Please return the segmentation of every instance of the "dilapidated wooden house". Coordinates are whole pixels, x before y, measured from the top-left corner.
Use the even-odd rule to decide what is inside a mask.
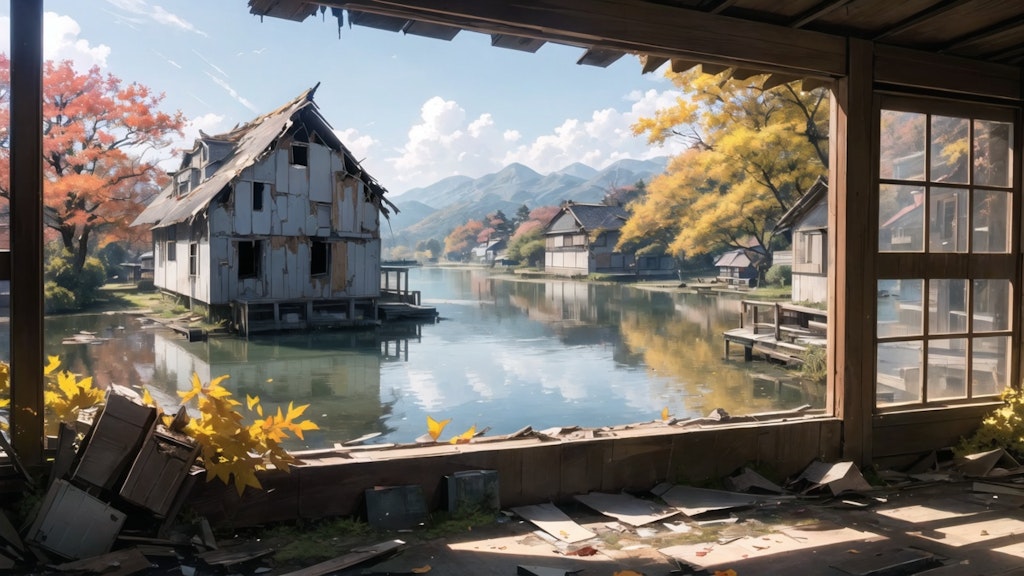
[[[326,324],[350,324],[375,319],[376,300],[380,295],[380,219],[393,206],[384,197],[385,189],[365,171],[337,137],[312,100],[316,86],[276,110],[218,136],[202,135],[185,155],[170,184],[139,215],[132,225],[151,227],[154,245],[154,285],[159,289],[180,297],[215,316],[230,316],[239,331],[304,327]]]
[[[792,271],[792,301],[797,302],[822,303],[827,302],[828,292],[828,200],[827,196],[828,184],[826,178],[819,178],[805,193],[780,219],[775,228],[776,233],[785,233],[791,238],[792,250],[788,255]],[[781,264],[784,260],[780,257],[780,252],[776,250],[774,264]]]

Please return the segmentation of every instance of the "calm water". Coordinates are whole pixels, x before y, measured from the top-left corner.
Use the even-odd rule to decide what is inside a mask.
[[[238,395],[258,394],[269,407],[292,401],[312,404],[305,414],[322,428],[290,447],[323,447],[373,432],[382,433],[374,442],[407,442],[426,432],[426,416],[451,419],[442,440],[476,425],[478,430],[489,426],[491,435],[509,433],[529,424],[538,430],[554,426],[599,426],[656,420],[665,406],[677,418],[704,415],[719,406],[734,415],[810,404],[817,408],[824,404],[824,387],[790,382],[778,387],[773,379],[788,374],[763,362],[743,363],[740,355],[724,362],[722,331],[739,325],[738,299],[566,281],[522,281],[489,275],[485,270],[426,268],[411,271],[410,286],[423,292],[423,303],[437,307],[442,320],[435,324],[392,326],[377,331],[296,333],[238,338],[212,338],[206,342],[187,343],[179,334],[149,327],[139,318],[125,313],[47,319],[47,354],[58,354],[76,372],[93,375],[101,385],[113,382],[138,388],[145,385],[168,411],[177,405],[176,391],[188,389],[193,371],[205,380],[228,373],[227,385]],[[94,344],[67,344],[66,339],[82,331],[93,332],[102,342]]]

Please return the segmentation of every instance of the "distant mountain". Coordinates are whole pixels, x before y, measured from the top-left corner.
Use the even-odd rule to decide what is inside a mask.
[[[441,240],[455,227],[471,219],[479,219],[499,209],[511,218],[522,204],[531,209],[542,206],[558,205],[567,200],[590,203],[600,202],[609,191],[616,188],[634,185],[639,180],[648,181],[654,176],[664,172],[669,159],[664,157],[647,160],[626,159],[615,162],[601,171],[577,162],[544,176],[521,164],[510,164],[497,172],[474,179],[466,176],[452,176],[425,187],[412,189],[391,199],[401,211],[390,220],[390,233],[385,229],[384,246],[413,245],[418,241],[433,238]]]

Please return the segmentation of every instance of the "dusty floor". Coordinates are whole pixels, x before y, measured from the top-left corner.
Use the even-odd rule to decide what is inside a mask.
[[[854,575],[889,576],[915,574],[971,576],[1024,574],[1024,485],[1005,478],[1000,484],[963,481],[915,485],[848,498],[792,499],[701,515],[699,519],[680,516],[634,528],[578,504],[559,507],[574,521],[597,535],[588,540],[567,544],[514,515],[501,515],[501,521],[444,538],[428,539],[415,532],[392,532],[386,537],[405,541],[393,553],[335,572],[299,571],[294,574],[394,575],[415,574],[494,576],[519,574],[544,576],[569,574],[618,576],[686,574],[761,575]],[[287,574],[295,571],[257,561],[225,567],[215,572],[199,569],[197,574]],[[365,545],[380,544],[381,538],[377,535]]]

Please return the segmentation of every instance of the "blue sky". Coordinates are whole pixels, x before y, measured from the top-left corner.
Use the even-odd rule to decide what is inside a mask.
[[[547,44],[534,54],[492,47],[487,35],[463,31],[450,42],[357,27],[339,29],[330,12],[299,23],[250,15],[245,0],[87,0],[46,0],[45,58],[73,60],[82,69],[95,65],[127,82],[139,82],[165,94],[164,109],[182,111],[191,122],[180,145],[190,144],[200,129],[215,134],[277,107],[319,82],[316,100],[326,118],[369,171],[395,195],[457,173],[477,177],[518,161],[544,174],[578,161],[599,169],[620,158],[645,158],[679,153],[680,143],[655,148],[630,133],[629,126],[638,118],[673,103],[678,94],[660,72],[642,75],[637,58],[627,55],[606,69],[575,64],[583,49]],[[9,1],[1,1],[0,46],[9,47]]]

